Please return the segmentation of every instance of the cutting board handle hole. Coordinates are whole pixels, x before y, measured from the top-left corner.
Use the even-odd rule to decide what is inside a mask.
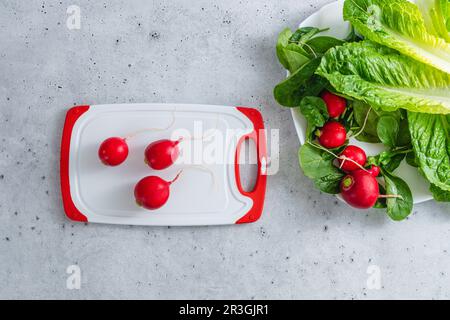
[[[246,140],[242,142],[241,150],[239,156],[239,168],[240,180],[242,189],[246,192],[251,192],[254,190],[256,183],[258,174],[257,153],[257,149],[254,140],[250,139],[246,139]]]

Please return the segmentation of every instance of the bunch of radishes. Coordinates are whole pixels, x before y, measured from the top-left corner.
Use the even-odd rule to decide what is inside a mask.
[[[367,167],[367,157],[365,151],[359,147],[352,145],[347,145],[339,155],[335,155],[337,160],[336,165],[347,174],[340,183],[340,189],[343,199],[350,205],[357,208],[364,209],[372,208],[380,198],[389,197],[384,195],[380,195],[379,185],[376,178],[380,173],[380,168],[374,165]],[[345,126],[337,120],[343,115],[346,109],[347,103],[345,99],[341,97],[326,91],[321,96],[326,105],[328,113],[331,119],[317,133],[319,143],[326,150],[339,148],[344,146],[347,140],[347,132]]]
[[[170,185],[177,180],[181,172],[172,180],[168,182],[157,176],[148,176],[140,180],[136,185],[134,191],[135,199],[137,204],[142,207],[149,210],[156,210],[163,206],[167,201],[170,195]],[[177,159],[180,153],[179,148],[180,139],[175,141],[165,139],[154,142],[148,145],[145,151],[144,158],[145,163],[151,168],[155,170],[162,170],[171,166]],[[127,159],[129,151],[127,142],[127,138],[113,137],[105,140],[99,147],[98,155],[102,163],[108,166],[117,166],[121,164]]]

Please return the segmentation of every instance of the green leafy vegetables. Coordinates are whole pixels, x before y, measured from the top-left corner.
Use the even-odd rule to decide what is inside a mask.
[[[324,56],[316,73],[327,79],[337,91],[358,100],[363,101],[378,109],[389,111],[394,111],[401,108],[417,112],[438,113],[450,113],[450,74],[438,70],[432,67],[416,61],[393,50],[382,46],[370,41],[364,41],[357,43],[351,43],[329,50]]]
[[[398,51],[405,55],[413,58],[424,63],[435,67],[445,72],[450,73],[450,44],[444,39],[439,37],[435,34],[429,32],[426,26],[425,21],[418,7],[414,4],[406,0],[346,0],[344,7],[344,19],[351,22],[358,32],[366,38]]]
[[[450,42],[450,2],[447,0],[418,0],[417,4],[423,15],[426,27],[429,32]]]
[[[342,161],[353,161],[362,170],[372,174],[372,167],[380,168],[379,187],[380,197],[373,207],[386,210],[388,216],[395,221],[403,220],[412,212],[413,196],[408,184],[394,173],[403,161],[418,170],[430,183],[430,192],[436,201],[450,202],[450,0],[417,0],[417,5],[404,0],[345,0],[343,18],[351,23],[353,30],[347,39],[342,40],[323,35],[324,30],[312,27],[298,29],[294,32],[286,29],[280,33],[276,48],[277,58],[289,73],[288,77],[274,88],[274,97],[279,104],[292,108],[298,108],[307,121],[306,140],[299,152],[299,163],[305,175],[314,181],[315,186],[324,193],[337,194],[343,192],[343,178],[353,173],[342,171]],[[345,127],[348,137],[364,142],[384,144],[385,150],[377,155],[369,157],[365,163],[356,163],[353,159],[342,158],[343,151],[349,143],[334,149],[327,149],[320,143],[323,128],[331,121],[337,121]],[[325,91],[346,99],[348,108],[336,118],[330,117],[330,102],[322,95]]]
[[[300,164],[305,175],[313,180],[317,188],[325,193],[334,194],[339,194],[339,186],[340,182],[345,175],[333,165],[334,157],[313,145],[308,143],[306,144],[300,149],[299,154]]]
[[[335,38],[317,35],[324,31],[317,28],[300,28],[294,34],[290,29],[285,29],[279,36],[276,48],[277,56],[281,64],[289,71],[290,75],[288,78],[276,86],[274,90],[274,96],[278,103],[284,106],[291,107],[298,107],[304,97],[317,95],[327,86],[327,81],[323,78],[316,75],[315,73],[321,61],[323,54],[333,47],[344,43],[343,41]]]
[[[439,189],[445,191],[450,191],[450,140],[450,128],[447,115],[433,115],[421,113],[408,113],[408,119],[412,142],[419,167],[422,173],[433,186],[435,193]]]
[[[384,179],[387,193],[393,195],[397,195],[394,197],[389,197],[386,199],[387,207],[387,213],[392,219],[396,221],[400,221],[404,219],[411,213],[413,205],[413,201],[411,192],[407,184],[401,179],[395,176],[386,170],[383,174]]]

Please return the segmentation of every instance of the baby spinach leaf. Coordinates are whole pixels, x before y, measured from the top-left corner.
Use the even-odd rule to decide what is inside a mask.
[[[368,104],[361,101],[356,100],[351,102],[352,107],[354,112],[356,122],[360,128],[364,128],[363,132],[356,138],[361,141],[368,142],[376,143],[381,142],[380,138],[378,137],[378,133],[377,129],[379,120],[381,116],[390,116],[400,121],[401,117],[401,113],[396,111],[397,112],[386,112],[381,110],[377,110],[373,108]],[[400,129],[399,131],[399,139],[400,137]],[[404,139],[403,135],[401,138]]]
[[[300,107],[301,112],[306,119],[308,123],[309,133],[311,133],[315,128],[319,127],[323,127],[325,123],[329,117],[326,105],[322,98],[316,97],[308,97],[310,96],[304,98],[301,102]]]
[[[304,44],[305,43],[311,39],[316,35],[324,31],[329,30],[327,29],[321,29],[314,27],[304,27],[296,30],[292,36],[290,37],[289,42],[294,43],[300,44]]]
[[[355,31],[355,29],[352,25],[351,30],[351,31],[348,36],[344,39],[346,43],[347,42],[357,42],[362,40],[362,39]]]
[[[336,46],[338,46],[344,44],[344,41],[332,37],[326,36],[319,36],[311,39],[307,41],[307,47],[311,48],[314,52],[316,54],[321,54],[321,55],[325,53],[330,49]]]
[[[279,34],[276,46],[276,51],[278,59],[285,69],[289,69],[289,65],[285,56],[284,52],[284,48],[287,46],[292,35],[292,31],[288,28],[286,28]]]
[[[316,58],[324,54],[328,50],[327,47],[331,46],[339,45],[343,43],[342,41],[331,37],[316,37],[319,38],[325,38],[323,39],[314,40],[317,34],[322,32],[327,29],[322,30],[314,27],[305,27],[297,30],[292,35],[289,39],[289,45],[293,45],[297,48],[299,48],[303,51],[299,52],[310,59]]]
[[[329,194],[339,194],[340,192],[340,184],[344,176],[341,172],[337,171],[331,173],[326,176],[315,179],[314,182],[316,187],[323,192]]]
[[[381,170],[385,181],[386,191],[387,195],[394,196],[400,196],[398,197],[386,198],[387,209],[387,213],[392,220],[396,221],[400,221],[404,219],[411,214],[413,206],[413,200],[411,191],[409,187],[406,182],[385,170]]]
[[[436,186],[432,184],[430,186],[430,190],[432,194],[434,199],[439,202],[450,202],[450,191],[445,191]]]
[[[334,156],[333,157],[321,150],[307,143],[301,147],[299,153],[299,160],[300,166],[306,176],[313,180],[317,188],[326,193],[335,194],[339,193],[339,186],[340,182],[345,175],[333,165]]]
[[[380,143],[380,141],[378,137],[376,136],[372,136],[366,133],[367,132],[363,132],[356,136],[356,140],[363,142],[372,143]]]
[[[369,105],[362,102],[356,101],[352,103],[358,125],[364,126],[363,132],[357,137],[360,141],[371,142],[381,142],[387,146],[389,150],[385,151],[374,157],[370,157],[369,164],[373,164],[381,167],[390,172],[395,171],[404,159],[407,152],[405,148],[410,146],[410,138],[407,120],[402,118],[402,111],[389,112],[371,109]]]
[[[330,172],[334,172],[337,168],[333,166],[332,160],[328,158],[323,156],[324,151],[312,146],[308,143],[306,143],[300,148],[299,157],[300,165],[303,170],[304,174],[309,178],[314,179],[328,175]]]
[[[316,58],[303,65],[300,69],[293,73],[285,80],[276,86],[274,90],[274,97],[279,104],[289,107],[298,107],[305,96],[317,96],[322,91],[326,84],[326,80],[318,76],[314,75],[315,71],[320,63],[320,59]]]
[[[401,163],[405,157],[405,153],[401,150],[399,151],[384,151],[379,154],[380,155],[369,157],[366,162],[370,165],[374,165],[379,166],[388,171],[391,172],[395,171]]]
[[[403,160],[404,160],[406,155],[404,153],[402,154],[393,154],[385,164],[383,164],[383,168],[388,171],[390,172],[394,172],[400,165]]]
[[[303,64],[307,63],[310,59],[307,52],[300,46],[294,43],[290,43],[290,38],[292,37],[292,33],[290,29],[286,27],[279,35],[276,47],[277,56],[281,64],[288,70],[292,73],[299,69]]]
[[[405,146],[411,147],[411,138],[408,125],[408,122],[406,118],[403,118],[399,123],[399,130],[397,138],[396,146],[399,147],[407,147]]]
[[[308,53],[302,46],[295,43],[290,43],[284,48],[287,50],[298,52],[300,54],[308,58],[308,60],[312,60],[311,59],[308,55]]]
[[[383,209],[387,208],[386,198],[379,198],[375,204],[373,208],[378,209]],[[386,191],[384,187],[380,183],[379,186],[380,194],[386,194]]]
[[[287,49],[286,47],[284,50],[283,48],[283,52],[287,66],[287,70],[291,73],[293,73],[299,69],[305,64],[310,61],[310,58],[309,58],[302,54],[297,51]]]
[[[377,126],[377,134],[380,140],[388,147],[393,148],[397,145],[397,139],[399,131],[399,124],[398,120],[394,117],[390,115],[384,115],[379,118]]]
[[[306,41],[318,33],[319,29],[314,27],[304,27],[296,30],[289,40],[291,42],[293,42],[298,43],[302,41]]]
[[[363,102],[359,101],[353,101],[351,105],[353,108],[356,122],[362,129],[363,125],[364,127],[363,135],[364,134],[369,137],[374,137],[375,142],[381,142],[378,138],[377,130],[378,118],[378,114],[367,104]],[[366,120],[367,117],[367,122]]]
[[[406,161],[410,166],[418,168],[419,166],[418,161],[413,151],[411,152],[409,152],[406,156]]]
[[[300,109],[307,121],[306,139],[311,142],[314,131],[319,127],[323,127],[323,126],[329,117],[326,105],[322,98],[315,97],[305,97],[301,102]]]

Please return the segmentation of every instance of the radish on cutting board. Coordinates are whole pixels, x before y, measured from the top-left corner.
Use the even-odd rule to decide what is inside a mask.
[[[125,139],[118,137],[112,137],[105,140],[100,146],[98,151],[98,155],[102,163],[108,166],[117,166],[123,163],[127,159],[129,151],[127,143]]]
[[[262,214],[267,180],[267,149],[263,119],[258,109],[242,107],[203,105],[163,104],[119,104],[114,105],[79,106],[71,108],[67,113],[62,137],[61,152],[61,187],[65,211],[69,218],[76,221],[131,225],[174,226],[215,225],[251,223],[257,221]],[[155,171],[143,162],[143,156],[149,143],[169,139],[176,130],[182,130],[198,137],[203,137],[202,133],[212,129],[221,133],[222,140],[219,146],[221,151],[220,161],[211,164],[202,158],[193,164],[201,165],[211,174],[206,174],[200,170],[184,171],[182,178],[169,185],[169,181],[182,169],[187,167],[174,163],[162,171]],[[105,137],[126,137],[129,149],[128,157],[117,170],[103,170],[97,151]],[[239,166],[240,153],[247,140],[252,140],[256,149],[258,169],[255,187],[250,192],[242,189]],[[154,175],[160,177],[149,184],[164,192],[159,193],[157,200],[137,190],[138,201],[150,208],[160,207],[153,213],[136,205],[134,190],[138,181],[144,177]],[[217,142],[207,140],[205,147]],[[215,177],[212,188],[211,177]],[[174,162],[169,160],[166,165]]]
[[[175,141],[167,139],[163,139],[154,142],[148,145],[145,151],[145,163],[149,165],[153,169],[157,170],[161,170],[165,169],[169,167],[176,161],[179,156],[179,146],[178,146],[181,141],[181,139]]]
[[[138,205],[146,209],[151,210],[155,210],[160,208],[166,204],[170,195],[170,187],[180,176],[181,172],[179,172],[173,180],[167,181],[157,176],[148,176],[140,180],[135,187],[134,192],[135,198]]]

